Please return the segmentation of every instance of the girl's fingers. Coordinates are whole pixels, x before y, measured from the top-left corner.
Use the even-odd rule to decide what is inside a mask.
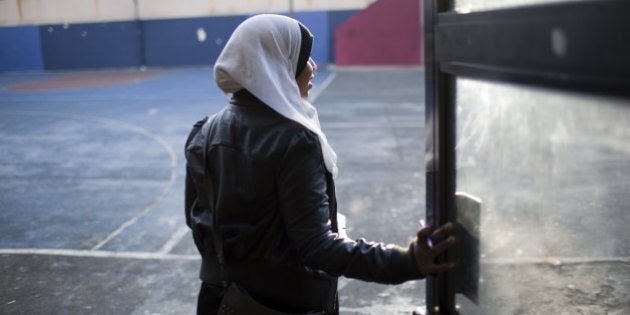
[[[425,240],[432,234],[433,230],[431,227],[424,227],[419,230],[418,230],[416,235],[419,240]]]
[[[437,229],[431,234],[431,238],[436,242],[439,242],[444,239],[451,235],[454,232],[455,228],[454,224],[453,224],[449,222],[449,223],[446,224]]]
[[[453,236],[449,236],[448,238],[436,244],[435,243],[433,247],[431,250],[432,256],[435,257],[443,253],[455,243],[455,239]]]

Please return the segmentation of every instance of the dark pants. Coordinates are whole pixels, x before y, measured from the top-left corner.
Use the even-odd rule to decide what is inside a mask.
[[[224,288],[218,285],[214,285],[202,282],[200,290],[198,297],[197,315],[216,315],[218,311],[224,292]],[[338,300],[335,300],[335,311],[330,315],[338,315],[339,309]]]

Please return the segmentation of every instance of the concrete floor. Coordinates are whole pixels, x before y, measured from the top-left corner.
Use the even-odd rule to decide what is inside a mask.
[[[193,122],[219,109],[227,102],[212,80],[210,68],[180,68],[139,75],[136,81],[127,71],[118,82],[110,78],[100,85],[82,86],[79,82],[97,74],[84,74],[72,82],[64,72],[0,73],[0,202],[0,314],[195,314],[199,259],[183,219],[183,142]],[[322,70],[317,76],[314,94],[322,125],[339,157],[340,174],[336,182],[340,211],[347,215],[349,236],[406,245],[425,209],[423,69],[382,69]],[[515,255],[498,249],[518,249],[517,245],[528,242],[518,235],[530,235],[519,226],[507,237],[497,238],[502,231],[497,222],[515,217],[531,219],[529,215],[518,216],[519,207],[491,217],[482,212],[482,228],[487,228],[481,242],[489,242],[487,261],[482,258],[481,308],[460,299],[465,314],[626,314],[630,312],[630,260],[628,254],[627,204],[621,196],[607,203],[612,209],[609,259],[596,251],[581,261],[573,251],[556,255]],[[424,305],[424,280],[396,286],[378,285],[342,278],[340,282],[341,314],[408,314],[416,307]],[[483,195],[488,203],[501,201],[490,188],[506,186],[492,178],[482,185],[467,179],[484,175],[460,168],[464,189]],[[627,186],[622,167],[608,172],[616,175],[616,189]],[[536,211],[534,223],[545,219],[544,212]],[[580,282],[585,275],[597,281]],[[63,81],[63,86],[51,84],[50,80]],[[603,228],[593,228],[602,239]],[[553,216],[560,225],[571,224]],[[585,239],[575,232],[577,241]]]
[[[227,101],[212,82],[210,67],[161,70],[156,74],[137,73],[138,80],[129,80],[134,75],[124,71],[118,80],[110,73],[7,73],[0,75],[0,178],[0,283],[0,314],[193,314],[195,309],[199,260],[190,235],[183,222],[183,143],[190,128],[196,120],[221,108]],[[340,157],[340,175],[337,183],[340,209],[348,215],[350,236],[406,244],[424,210],[423,162],[423,73],[420,69],[331,72],[323,68],[318,75],[314,92],[323,126]],[[424,281],[412,282],[396,287],[364,283],[354,280],[340,279],[342,314],[407,313],[424,300]],[[107,77],[100,81],[91,77]]]

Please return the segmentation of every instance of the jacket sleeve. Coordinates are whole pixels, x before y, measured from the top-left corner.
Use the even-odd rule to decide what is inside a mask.
[[[334,276],[343,276],[368,281],[393,284],[423,277],[418,270],[410,250],[397,246],[371,242],[361,239],[355,241],[340,237],[332,231],[329,216],[329,201],[326,192],[327,185],[325,168],[318,138],[311,131],[301,131],[293,137],[283,158],[278,178],[278,187],[281,209],[289,238],[293,248],[297,252],[299,260],[308,267],[321,270]]]
[[[192,209],[195,205],[197,198],[197,190],[191,174],[190,168],[187,161],[186,165],[185,184],[185,199],[184,204],[185,220],[187,225],[191,228],[191,215]],[[185,143],[184,149],[186,154],[193,139],[197,136],[203,125],[208,119],[206,116],[205,118],[195,123]]]

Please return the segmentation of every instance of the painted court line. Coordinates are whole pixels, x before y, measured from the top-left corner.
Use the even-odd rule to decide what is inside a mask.
[[[188,255],[166,254],[159,252],[146,252],[124,251],[117,252],[115,251],[87,250],[57,249],[0,249],[0,255],[38,255],[61,256],[76,257],[99,258],[112,258],[127,259],[150,260],[200,260],[200,255]]]
[[[495,259],[481,260],[481,264],[500,265],[512,265],[535,264],[557,265],[574,264],[597,263],[630,263],[630,257],[616,256],[606,256],[602,257],[532,257],[510,258],[499,258]]]
[[[169,239],[162,247],[159,253],[166,254],[167,254],[172,251],[174,247],[178,244],[183,237],[187,235],[189,229],[187,225],[182,225]]]
[[[56,76],[29,81],[12,84],[4,87],[5,90],[10,91],[30,92],[58,90],[79,89],[125,85],[141,82],[158,76],[164,74],[167,70],[159,69],[147,70],[115,71],[111,70],[91,71],[81,71],[62,74]]]
[[[325,91],[332,82],[336,78],[337,74],[336,72],[332,72],[322,83],[318,88],[313,90],[312,94],[310,95],[309,100],[311,103],[315,103],[315,102],[324,90]]]
[[[169,193],[175,182],[176,178],[177,157],[174,151],[167,142],[143,128],[112,120],[104,120],[113,124],[117,124],[124,127],[134,130],[148,137],[161,144],[168,154],[170,159],[170,171],[168,183],[157,197],[148,205],[139,211],[131,218],[122,224],[105,238],[92,248],[92,250],[97,250],[101,248],[111,240],[120,234],[128,227],[135,223],[155,206],[160,203],[165,196]]]
[[[398,129],[403,129],[407,128],[412,129],[417,129],[424,128],[424,122],[401,122],[393,123],[388,121],[386,122],[343,122],[323,123],[322,126],[325,129],[356,129],[367,128],[372,129],[376,127],[384,127]]]
[[[170,192],[176,181],[177,163],[177,157],[173,149],[166,141],[144,128],[119,121],[110,119],[72,114],[65,114],[53,112],[41,111],[16,111],[11,110],[1,112],[31,115],[41,115],[52,116],[75,119],[82,121],[89,120],[98,122],[104,125],[108,125],[133,131],[149,138],[160,144],[169,156],[170,164],[169,178],[166,184],[162,190],[151,203],[141,209],[132,217],[123,223],[106,237],[96,244],[91,250],[98,250],[121,233],[128,227],[134,224],[143,216],[164,199],[166,195]]]
[[[161,251],[157,252],[115,251],[89,250],[55,249],[39,249],[18,248],[14,249],[0,249],[0,255],[39,255],[62,256],[77,257],[100,258],[114,258],[127,259],[150,260],[201,260],[200,255],[181,255],[164,253]],[[523,265],[530,264],[534,265],[538,264],[555,265],[577,264],[598,263],[630,263],[630,257],[616,256],[611,256],[607,257],[553,257],[553,261],[549,258],[535,257],[514,258],[504,259],[481,260],[481,264],[498,265]]]

